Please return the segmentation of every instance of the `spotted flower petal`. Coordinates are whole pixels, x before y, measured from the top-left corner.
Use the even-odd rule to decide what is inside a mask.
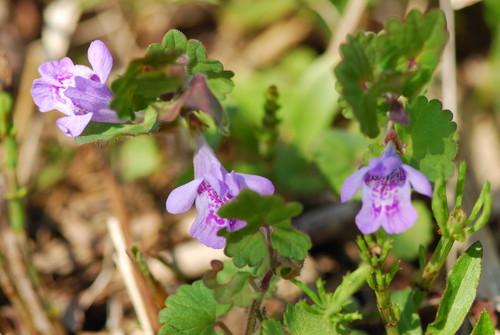
[[[167,211],[173,214],[185,212],[189,209],[194,201],[196,206],[197,216],[191,228],[191,235],[204,244],[212,248],[223,248],[225,244],[225,238],[217,235],[218,231],[223,228],[232,231],[239,229],[246,225],[246,221],[222,218],[217,215],[219,208],[237,196],[243,188],[249,188],[263,195],[274,193],[274,187],[268,179],[258,176],[232,172],[228,173],[217,159],[213,151],[201,135],[198,139],[199,148],[194,156],[195,179],[188,183],[175,189],[168,197],[166,203]]]
[[[349,177],[344,183],[341,193],[341,201],[345,202],[354,196],[359,188],[361,188],[362,200],[362,207],[355,219],[357,225],[361,232],[365,234],[373,233],[381,227],[390,234],[402,233],[411,227],[416,222],[417,213],[411,202],[411,186],[423,195],[432,196],[432,188],[430,183],[424,175],[410,166],[403,164],[395,152],[393,147],[390,143],[380,158],[373,158],[368,166],[361,169]]]

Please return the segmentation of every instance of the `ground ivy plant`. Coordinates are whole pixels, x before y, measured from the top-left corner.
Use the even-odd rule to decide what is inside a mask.
[[[357,240],[361,262],[358,268],[345,276],[338,287],[328,291],[320,278],[313,288],[296,279],[312,245],[308,236],[293,227],[292,219],[301,214],[303,206],[296,202],[287,202],[276,192],[272,181],[261,176],[226,170],[204,138],[204,130],[211,125],[223,135],[227,134],[229,118],[223,107],[223,101],[233,88],[232,75],[219,61],[208,58],[206,49],[199,41],[187,39],[179,30],[170,30],[159,44],[151,44],[143,58],[134,60],[108,87],[107,80],[114,60],[102,41],[95,41],[89,46],[88,57],[91,67],[76,65],[68,58],[42,64],[39,69],[41,77],[34,81],[31,93],[40,111],[58,110],[66,115],[57,121],[59,128],[79,144],[154,133],[166,127],[187,127],[198,144],[194,157],[194,179],[170,192],[166,201],[166,209],[171,215],[186,212],[195,204],[197,213],[190,235],[209,247],[223,250],[229,261],[213,260],[201,279],[180,287],[176,293],[168,297],[158,317],[162,326],[158,334],[234,334],[220,318],[236,306],[245,308],[244,333],[268,335],[356,334],[355,322],[368,314],[354,303],[351,297],[366,284],[373,290],[380,318],[388,334],[454,334],[462,324],[474,299],[481,271],[482,245],[477,241],[461,256],[446,277],[447,285],[432,324],[421,324],[418,311],[442,268],[454,242],[463,241],[487,222],[491,209],[492,198],[487,183],[469,214],[462,207],[466,169],[466,163],[459,164],[454,207],[450,209],[444,184],[453,175],[457,150],[455,139],[456,127],[450,111],[443,109],[440,100],[430,100],[425,96],[448,36],[444,14],[438,10],[425,13],[411,11],[404,20],[390,18],[379,33],[361,32],[349,36],[340,48],[341,60],[334,69],[340,101],[345,116],[358,123],[360,132],[366,136],[365,165],[345,180],[339,195],[342,202],[350,201],[361,190],[362,208],[353,218],[361,233]],[[421,267],[412,286],[400,291],[391,291],[389,286],[401,267],[399,261],[389,257],[393,243],[392,235],[402,233],[415,224],[418,214],[411,201],[411,189],[428,198],[440,235],[438,243],[430,258],[421,250]],[[304,299],[289,303],[281,315],[269,315],[262,303],[273,294],[278,280],[290,281],[302,290]],[[272,146],[278,136],[279,110],[277,90],[274,86],[268,93],[262,132],[267,153],[272,155]],[[6,92],[0,96],[1,137],[10,138],[13,134],[7,121],[9,110]],[[493,328],[489,315],[483,312],[474,329],[473,334],[490,334]]]

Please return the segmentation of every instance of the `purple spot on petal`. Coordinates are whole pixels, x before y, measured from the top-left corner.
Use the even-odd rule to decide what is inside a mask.
[[[371,190],[371,196],[373,212],[377,218],[383,211],[389,218],[399,211],[399,203],[396,198],[400,189],[406,182],[406,174],[404,170],[398,167],[386,176],[382,175],[373,175],[368,172],[364,180],[365,185]]]
[[[220,227],[219,229],[227,227],[230,231],[232,226],[237,222],[233,219],[227,219],[219,217],[216,213],[221,206],[229,201],[234,197],[229,193],[223,197],[219,196],[209,183],[205,179],[198,188],[197,192],[200,197],[204,197],[208,199],[207,205],[210,210],[209,213],[205,219],[205,222],[207,225]]]

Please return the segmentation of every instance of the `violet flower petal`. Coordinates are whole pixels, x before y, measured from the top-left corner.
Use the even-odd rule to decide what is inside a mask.
[[[341,192],[341,202],[343,203],[351,199],[357,192],[361,186],[365,175],[370,168],[369,166],[360,169],[353,174],[347,178],[342,187]]]
[[[178,214],[187,212],[192,206],[195,200],[198,195],[198,191],[199,185],[203,182],[203,178],[199,178],[192,181],[188,183],[178,187],[171,192],[166,201],[166,208],[169,213],[174,214]]]
[[[260,194],[261,195],[273,195],[275,188],[271,181],[266,178],[256,175],[247,174],[241,173],[235,173],[238,178],[240,182],[239,182],[242,186],[242,188],[247,188]]]
[[[101,83],[105,83],[108,76],[111,70],[113,64],[113,60],[111,55],[108,49],[104,43],[100,40],[96,40],[91,43],[88,50],[88,58],[91,65],[95,73],[98,76]]]
[[[76,137],[80,135],[90,121],[92,117],[92,113],[87,113],[89,114],[70,116],[59,118],[56,122],[57,126],[67,135],[71,137]]]
[[[109,89],[106,84],[99,83],[82,77],[75,77],[75,87],[69,87],[65,92],[65,96],[69,98],[77,108],[94,113],[92,120],[100,122],[119,123],[123,122],[117,118],[116,112],[108,108],[109,104],[113,97],[112,93]]]
[[[432,198],[432,185],[424,174],[410,166],[403,163],[403,169],[406,173],[409,181],[412,187],[419,193],[427,196]]]
[[[237,223],[235,219],[228,219],[222,218],[217,215],[218,210],[223,204],[227,203],[230,199],[225,197],[220,197],[208,183],[205,180],[198,189],[198,195],[195,201],[197,212],[197,217],[191,228],[191,235],[202,243],[212,248],[219,249],[225,247],[225,238],[217,235],[218,231],[223,228],[228,228],[231,232],[233,229],[233,225]]]
[[[378,230],[381,225],[381,221],[384,219],[383,215],[379,215],[382,213],[376,211],[374,207],[372,195],[372,191],[368,186],[363,186],[361,191],[362,197],[362,207],[359,213],[355,216],[355,221],[358,228],[363,234],[370,234]]]
[[[418,215],[411,202],[411,188],[408,180],[403,186],[399,188],[397,193],[394,198],[394,202],[391,208],[384,208],[385,220],[382,221],[382,225],[385,231],[390,234],[398,234],[405,231],[415,224]]]

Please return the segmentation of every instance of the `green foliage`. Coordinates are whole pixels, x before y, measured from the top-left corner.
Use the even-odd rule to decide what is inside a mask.
[[[237,199],[222,206],[218,213],[221,217],[228,218],[234,218],[246,221],[249,224],[243,229],[247,229],[262,225],[274,225],[288,220],[292,217],[296,216],[302,212],[302,205],[299,203],[293,203],[285,204],[284,200],[278,196],[262,196],[257,193],[247,189],[245,189],[238,195]]]
[[[159,314],[159,321],[163,326],[160,330],[159,335],[181,334],[186,335],[197,335],[201,334],[208,335],[213,335],[218,334],[213,328],[217,317],[226,314],[232,306],[231,304],[222,305],[217,303],[213,296],[212,291],[205,286],[201,281],[197,281],[190,285],[184,285],[179,288],[177,293],[168,297],[165,302],[166,308],[162,309]]]
[[[136,112],[144,109],[149,105],[153,106],[159,113],[160,119],[167,122],[173,121],[183,112],[201,111],[212,116],[216,124],[223,131],[227,125],[227,119],[219,100],[223,100],[233,87],[231,79],[233,72],[225,71],[222,64],[215,60],[208,59],[205,47],[197,40],[188,40],[179,30],[171,30],[164,37],[161,44],[152,44],[148,49],[145,57],[132,61],[124,74],[112,83],[111,88],[116,95],[110,105],[122,119],[129,118],[133,120]]]
[[[321,314],[317,308],[308,305],[303,301],[301,301],[294,305],[288,305],[285,312],[284,317],[285,324],[290,334],[291,335],[306,335],[329,334],[338,334],[334,323],[333,324]]]
[[[283,332],[282,324],[278,321],[274,319],[267,319],[262,322],[260,335],[285,335],[284,330]]]
[[[430,80],[433,72],[439,61],[439,55],[447,40],[447,35],[444,15],[440,12],[430,12],[424,16],[417,11],[411,11],[404,22],[390,18],[386,23],[385,28],[377,35],[370,33],[359,33],[354,36],[349,36],[347,44],[341,45],[341,52],[343,59],[334,70],[340,84],[339,88],[343,97],[350,107],[354,115],[360,124],[361,131],[371,138],[375,137],[379,134],[381,124],[385,124],[386,114],[389,106],[386,99],[403,96],[411,101],[422,92]]]
[[[434,234],[434,222],[431,214],[425,204],[420,201],[414,201],[413,205],[417,211],[418,217],[415,225],[403,233],[391,235],[393,242],[393,253],[396,257],[408,260],[413,260],[417,258],[421,247],[427,248],[433,240]]]
[[[421,322],[414,303],[413,296],[411,287],[406,289],[395,292],[391,295],[391,301],[396,305],[401,312],[400,319],[398,323],[398,327],[402,335],[422,335],[423,333],[421,326]]]
[[[452,121],[452,113],[447,110],[442,110],[442,104],[437,100],[428,101],[422,96],[417,98],[412,104],[406,104],[406,108],[410,116],[410,124],[406,127],[397,124],[396,128],[401,140],[406,146],[405,151],[402,156],[402,160],[425,174],[432,181],[437,180],[440,174],[440,170],[444,168],[444,176],[446,180],[452,176],[454,169],[454,165],[453,160],[456,156],[457,150],[456,143],[452,140],[456,130],[456,124]]]
[[[311,242],[308,236],[290,226],[289,222],[284,222],[274,227],[271,236],[272,247],[278,251],[281,256],[297,260],[304,260],[307,256],[307,252],[312,246]]]
[[[177,59],[181,53],[177,50],[164,50],[154,47],[150,47],[145,57],[131,62],[123,75],[117,79],[112,83],[111,88],[115,95],[110,105],[111,108],[117,111],[118,116],[123,119],[128,118],[135,119],[135,111],[140,111],[146,108],[148,104],[157,100],[159,96],[177,90],[183,83],[181,76],[172,75],[173,72],[178,72],[182,71],[181,65],[177,64]]]
[[[259,293],[254,292],[250,284],[254,277],[251,271],[247,268],[241,270],[232,265],[230,262],[221,263],[220,261],[212,261],[212,269],[206,272],[203,277],[204,284],[209,288],[213,290],[214,297],[217,302],[221,304],[234,304],[241,307],[245,307],[249,305],[250,301],[258,296]]]
[[[491,335],[495,334],[495,327],[491,318],[489,314],[486,310],[483,309],[479,319],[476,324],[471,334],[472,335]]]
[[[301,213],[302,205],[298,203],[286,204],[280,196],[261,196],[255,192],[245,189],[239,195],[237,199],[221,207],[218,213],[221,217],[239,219],[248,222],[245,227],[234,232],[222,230],[219,234],[227,238],[225,253],[229,256],[234,257],[234,261],[237,266],[254,266],[265,260],[267,263],[269,255],[264,253],[265,247],[265,237],[261,226],[273,226],[269,231],[272,246],[282,257],[300,261],[304,260],[307,255],[307,250],[311,248],[311,242],[308,236],[291,227],[289,219]]]
[[[441,300],[435,321],[429,326],[426,332],[427,335],[438,334],[453,334],[458,330],[469,310],[476,295],[476,291],[480,276],[481,271],[482,249],[480,242],[476,242],[467,249],[465,253],[461,256],[451,270],[447,277],[447,286]]]
[[[155,132],[159,125],[157,118],[158,114],[157,111],[152,108],[148,108],[144,114],[144,120],[140,123],[111,123],[95,122],[91,121],[87,126],[81,135],[75,138],[75,142],[78,144],[82,144],[100,141],[112,140],[126,136],[133,136]]]

